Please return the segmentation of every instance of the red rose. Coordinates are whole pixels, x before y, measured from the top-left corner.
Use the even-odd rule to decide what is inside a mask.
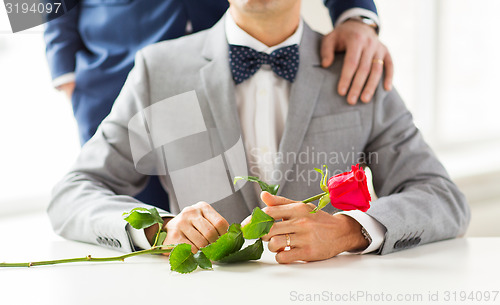
[[[359,210],[366,212],[370,207],[371,196],[370,196],[367,185],[367,179],[364,170],[357,164],[356,166],[352,166],[352,171],[336,175],[332,177],[328,180],[328,187],[331,203],[334,207],[345,211],[352,210]]]

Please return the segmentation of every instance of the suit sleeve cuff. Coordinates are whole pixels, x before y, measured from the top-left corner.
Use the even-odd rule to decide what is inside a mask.
[[[52,80],[52,83],[53,87],[57,88],[62,85],[65,84],[76,81],[75,80],[75,74],[74,72],[70,72],[57,77]]]
[[[126,229],[128,232],[134,248],[137,250],[140,249],[147,249],[151,248],[151,245],[148,240],[145,233],[144,229],[139,230],[134,228],[128,224],[127,223]],[[167,213],[160,213],[161,218],[171,217],[175,217],[175,215]]]
[[[349,216],[357,221],[368,233],[372,239],[371,243],[365,250],[358,252],[349,252],[356,254],[364,254],[379,250],[384,241],[384,237],[386,232],[386,228],[379,222],[369,215],[363,212],[356,210],[346,211],[340,212],[337,214],[343,214]]]
[[[353,8],[347,10],[340,15],[335,22],[334,27],[336,27],[344,22],[350,18],[356,17],[359,16],[364,16],[369,18],[373,20],[377,25],[380,29],[380,22],[379,18],[377,14],[369,10],[361,8]]]

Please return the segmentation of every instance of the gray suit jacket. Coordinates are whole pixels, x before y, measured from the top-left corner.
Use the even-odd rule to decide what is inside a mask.
[[[229,67],[228,50],[223,20],[211,29],[182,38],[149,46],[138,53],[135,64],[110,115],[104,120],[93,139],[84,146],[74,167],[54,189],[48,213],[56,232],[66,238],[115,247],[127,251],[134,250],[120,214],[135,207],[146,206],[133,198],[147,183],[147,174],[158,174],[171,199],[171,213],[175,214],[205,196],[212,197],[209,201],[229,222],[240,222],[260,203],[252,184],[242,182],[234,188],[231,181],[235,175],[245,173],[237,161],[243,153],[239,120],[235,102],[234,84]],[[384,254],[416,245],[455,237],[464,233],[469,222],[470,212],[464,198],[424,140],[412,121],[412,117],[395,90],[388,92],[379,87],[371,103],[351,106],[335,90],[343,61],[339,56],[329,70],[320,67],[319,49],[321,36],[305,26],[300,48],[300,63],[298,75],[292,86],[286,125],[279,147],[283,160],[278,166],[280,195],[299,200],[307,198],[320,192],[318,175],[312,169],[327,164],[332,173],[346,171],[361,158],[372,171],[375,190],[378,196],[367,213],[386,227],[385,241],[379,253]],[[225,165],[222,171],[201,166],[212,159]],[[192,110],[192,115],[178,109],[183,107]],[[203,120],[202,129],[198,124],[192,122]],[[216,190],[214,194],[206,191]]]

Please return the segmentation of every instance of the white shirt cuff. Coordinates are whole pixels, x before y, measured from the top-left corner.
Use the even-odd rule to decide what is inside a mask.
[[[136,249],[140,248],[141,249],[147,249],[151,248],[151,245],[148,240],[145,233],[144,229],[139,230],[134,228],[128,224],[127,223],[126,230],[128,231],[133,244],[133,247]],[[167,213],[160,213],[161,218],[171,217],[175,217],[175,215]]]
[[[334,27],[336,27],[346,21],[347,19],[359,16],[364,16],[369,18],[373,20],[377,25],[380,29],[380,21],[378,15],[371,11],[366,9],[360,8],[353,8],[347,10],[340,15],[337,19],[334,25]]]
[[[53,87],[57,88],[62,85],[65,84],[72,82],[74,82],[76,78],[74,72],[70,72],[62,75],[52,80],[52,83]]]
[[[374,218],[367,214],[358,210],[354,210],[350,211],[345,211],[337,213],[342,214],[349,216],[357,221],[368,233],[372,239],[371,243],[365,250],[358,252],[351,252],[349,253],[363,254],[372,252],[378,250],[381,246],[384,240],[386,229],[383,225]]]

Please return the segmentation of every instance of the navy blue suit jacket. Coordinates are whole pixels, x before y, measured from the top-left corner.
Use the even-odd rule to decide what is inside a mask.
[[[72,100],[74,115],[77,120],[82,144],[90,139],[100,123],[108,114],[129,72],[133,66],[135,53],[145,46],[160,41],[179,37],[185,35],[187,20],[191,21],[194,32],[209,28],[215,24],[229,7],[226,0],[82,0],[79,4],[65,15],[47,23],[45,33],[46,53],[53,79],[70,72],[74,72],[76,77],[76,86]],[[363,8],[376,12],[375,6],[372,0],[325,0],[325,5],[329,8],[333,21],[345,10],[355,7]]]

